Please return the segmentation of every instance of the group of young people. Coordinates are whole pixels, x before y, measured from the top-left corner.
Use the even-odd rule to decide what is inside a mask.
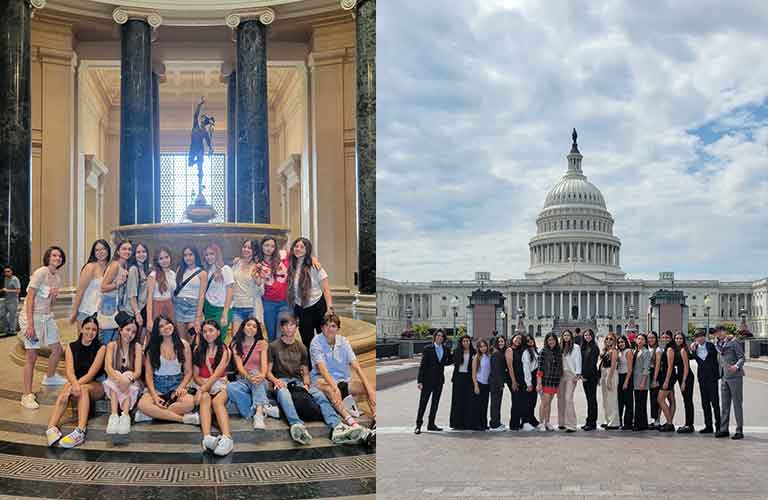
[[[715,329],[716,343],[708,341],[703,330],[696,333],[694,341],[689,344],[684,333],[666,331],[659,336],[656,332],[620,337],[610,331],[599,347],[592,330],[562,331],[559,337],[552,333],[545,336],[542,348],[538,350],[534,336],[515,334],[509,342],[502,336],[473,343],[471,337],[463,335],[453,353],[445,345],[445,333],[439,329],[423,353],[417,380],[420,396],[415,433],[420,435],[427,406],[431,398],[427,430],[442,431],[435,422],[445,377],[444,368],[453,364],[450,427],[459,430],[504,431],[508,428],[501,423],[501,406],[505,386],[510,390],[512,404],[508,430],[552,432],[551,414],[553,398],[557,398],[558,429],[575,433],[577,425],[574,394],[578,381],[582,383],[587,405],[587,415],[582,430],[591,432],[597,428],[598,414],[597,387],[601,386],[603,422],[601,426],[608,430],[646,431],[652,428],[662,432],[676,431],[673,422],[676,409],[675,384],[679,387],[685,413],[685,424],[676,430],[682,434],[694,432],[693,389],[698,379],[705,424],[700,433],[714,433],[716,437],[729,437],[730,410],[732,405],[737,425],[732,439],[743,439],[743,401],[744,353],[741,344],[729,334],[723,325]],[[698,366],[696,378],[690,365],[695,361]],[[538,419],[534,410],[540,398]]]
[[[290,426],[290,436],[303,445],[312,440],[293,403],[297,393],[306,393],[319,409],[335,443],[370,441],[375,433],[357,424],[355,397],[365,396],[375,413],[375,388],[367,380],[346,337],[337,334],[342,322],[334,311],[326,273],[312,254],[312,243],[303,237],[295,240],[288,251],[279,251],[276,239],[267,236],[259,242],[246,240],[232,266],[225,265],[220,247],[215,242],[205,247],[203,263],[195,246],[182,249],[182,263],[174,269],[169,248],[157,248],[150,265],[148,246],[124,240],[117,243],[114,258],[106,241],[97,240],[81,273],[70,319],[79,329],[78,339],[62,349],[52,309],[61,284],[57,271],[66,263],[63,249],[53,246],[44,253],[43,266],[32,274],[19,321],[26,352],[22,406],[29,409],[40,408],[32,391],[32,372],[40,346],[48,346],[52,351],[43,385],[64,385],[57,400],[46,433],[49,446],[74,447],[84,442],[92,400],[107,398],[112,406],[106,434],[129,434],[132,414],[134,422],[154,419],[201,425],[203,449],[224,456],[234,448],[228,415],[232,412],[253,420],[253,429],[265,429],[264,415],[279,417],[280,409],[268,403],[267,390],[271,389]],[[77,400],[78,426],[64,437],[58,425],[71,399]],[[62,350],[65,356],[65,378],[55,374]],[[213,417],[221,433],[215,437],[210,433]],[[225,341],[230,325],[233,334],[228,345]]]

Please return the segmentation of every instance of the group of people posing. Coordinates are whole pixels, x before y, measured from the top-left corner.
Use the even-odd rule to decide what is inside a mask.
[[[337,334],[342,322],[334,312],[327,275],[313,255],[311,242],[303,237],[295,240],[288,251],[280,251],[274,238],[266,237],[260,241],[245,240],[231,267],[224,264],[221,248],[215,242],[205,247],[203,263],[195,246],[183,247],[181,264],[174,268],[170,249],[161,246],[150,263],[148,246],[124,240],[117,243],[114,258],[108,243],[100,239],[93,244],[88,261],[82,269],[70,319],[79,329],[78,339],[62,349],[52,310],[61,283],[57,271],[66,263],[63,249],[53,246],[44,253],[43,266],[32,274],[19,321],[26,352],[22,406],[29,409],[40,408],[32,391],[32,372],[40,346],[48,346],[52,352],[43,385],[64,385],[51,416],[46,434],[50,446],[74,447],[84,442],[91,401],[106,397],[112,406],[106,434],[128,434],[133,413],[134,422],[155,419],[201,425],[203,437],[202,448],[224,456],[234,448],[227,415],[232,412],[253,420],[253,429],[265,429],[264,415],[279,416],[280,410],[268,403],[267,390],[271,389],[288,422],[292,439],[305,445],[312,440],[293,403],[299,392],[314,401],[330,430],[333,443],[368,441],[374,434],[357,423],[355,397],[366,396],[375,412],[375,389],[366,379],[346,337]],[[77,400],[78,426],[65,437],[57,427],[71,398]],[[66,378],[54,373],[63,351]],[[215,437],[210,434],[213,417],[221,433]],[[224,343],[231,325],[231,342]]]
[[[586,400],[587,414],[582,430],[591,432],[597,428],[598,416],[597,386],[601,386],[603,422],[601,426],[608,430],[644,431],[654,429],[663,432],[676,431],[673,422],[676,410],[675,384],[679,387],[685,414],[685,424],[676,429],[681,434],[694,432],[693,389],[697,377],[705,423],[700,433],[714,433],[716,437],[729,437],[730,410],[732,405],[737,425],[732,439],[743,439],[742,394],[745,358],[741,344],[729,335],[724,325],[715,329],[716,343],[708,341],[704,330],[697,332],[690,345],[682,332],[665,331],[661,336],[654,332],[626,337],[609,332],[599,347],[592,330],[562,331],[559,339],[553,332],[545,336],[543,347],[538,350],[534,336],[515,334],[508,343],[504,336],[494,337],[490,343],[482,339],[473,344],[471,336],[463,335],[452,353],[445,345],[445,333],[439,329],[423,353],[417,380],[420,396],[415,433],[420,435],[427,404],[431,401],[427,430],[441,431],[435,422],[444,381],[444,368],[453,364],[450,425],[452,429],[503,431],[508,429],[501,421],[501,405],[505,386],[510,390],[512,404],[508,430],[539,431],[554,431],[550,418],[553,399],[557,397],[558,429],[575,433],[578,424],[573,400],[575,388],[581,381]],[[691,364],[696,361],[698,377],[693,376]],[[534,410],[540,398],[538,419]]]

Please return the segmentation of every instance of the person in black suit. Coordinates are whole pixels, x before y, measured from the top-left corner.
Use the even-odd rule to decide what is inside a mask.
[[[431,402],[427,431],[439,431],[443,429],[436,426],[435,420],[444,382],[444,368],[453,362],[450,349],[444,346],[445,334],[440,328],[433,336],[433,344],[426,346],[423,352],[417,378],[417,386],[420,391],[420,398],[415,430],[415,434],[420,434],[423,421],[423,416],[430,398]]]
[[[596,429],[598,413],[597,390],[598,383],[601,375],[598,365],[600,350],[594,338],[594,331],[588,328],[581,337],[580,345],[582,365],[581,369],[582,383],[587,403],[587,413],[585,425],[581,428],[586,431],[592,431]]]
[[[702,408],[705,419],[705,427],[698,432],[702,433],[712,433],[720,427],[721,418],[718,385],[718,381],[720,377],[720,370],[716,347],[713,343],[706,340],[706,334],[704,330],[698,330],[695,334],[695,340],[690,346],[690,358],[695,360],[698,366],[697,375],[699,383]],[[712,417],[714,413],[714,430]]]

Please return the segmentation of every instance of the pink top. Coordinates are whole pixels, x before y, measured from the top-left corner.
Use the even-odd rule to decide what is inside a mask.
[[[264,279],[264,285],[265,289],[263,299],[278,302],[286,300],[287,290],[287,286],[288,264],[289,266],[288,256],[281,260],[276,270],[272,270],[269,262],[265,261],[259,262],[261,275]]]
[[[267,350],[268,344],[263,341],[259,341],[247,361],[243,366],[248,373],[253,374],[260,371],[261,365],[260,358],[260,353]],[[243,351],[242,358],[244,359],[251,347],[243,344]]]

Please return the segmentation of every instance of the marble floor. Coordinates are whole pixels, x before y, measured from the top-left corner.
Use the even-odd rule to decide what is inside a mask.
[[[287,423],[268,418],[266,432],[254,431],[246,421],[233,417],[232,426],[235,451],[225,458],[201,452],[199,427],[167,423],[135,423],[127,443],[115,444],[105,432],[107,416],[100,413],[89,422],[88,441],[76,449],[48,448],[44,434],[56,392],[45,390],[38,392],[40,410],[26,410],[20,406],[21,367],[10,359],[17,339],[5,338],[0,341],[0,376],[0,498],[42,498],[91,499],[106,495],[113,498],[171,500],[176,498],[213,499],[280,499],[375,498],[376,478],[376,450],[361,446],[335,446],[330,443],[326,426],[321,421],[306,424],[314,439],[310,446],[298,446],[289,437]],[[75,425],[69,413],[62,424],[62,431],[67,434]],[[34,388],[38,389],[43,373],[36,371]]]

